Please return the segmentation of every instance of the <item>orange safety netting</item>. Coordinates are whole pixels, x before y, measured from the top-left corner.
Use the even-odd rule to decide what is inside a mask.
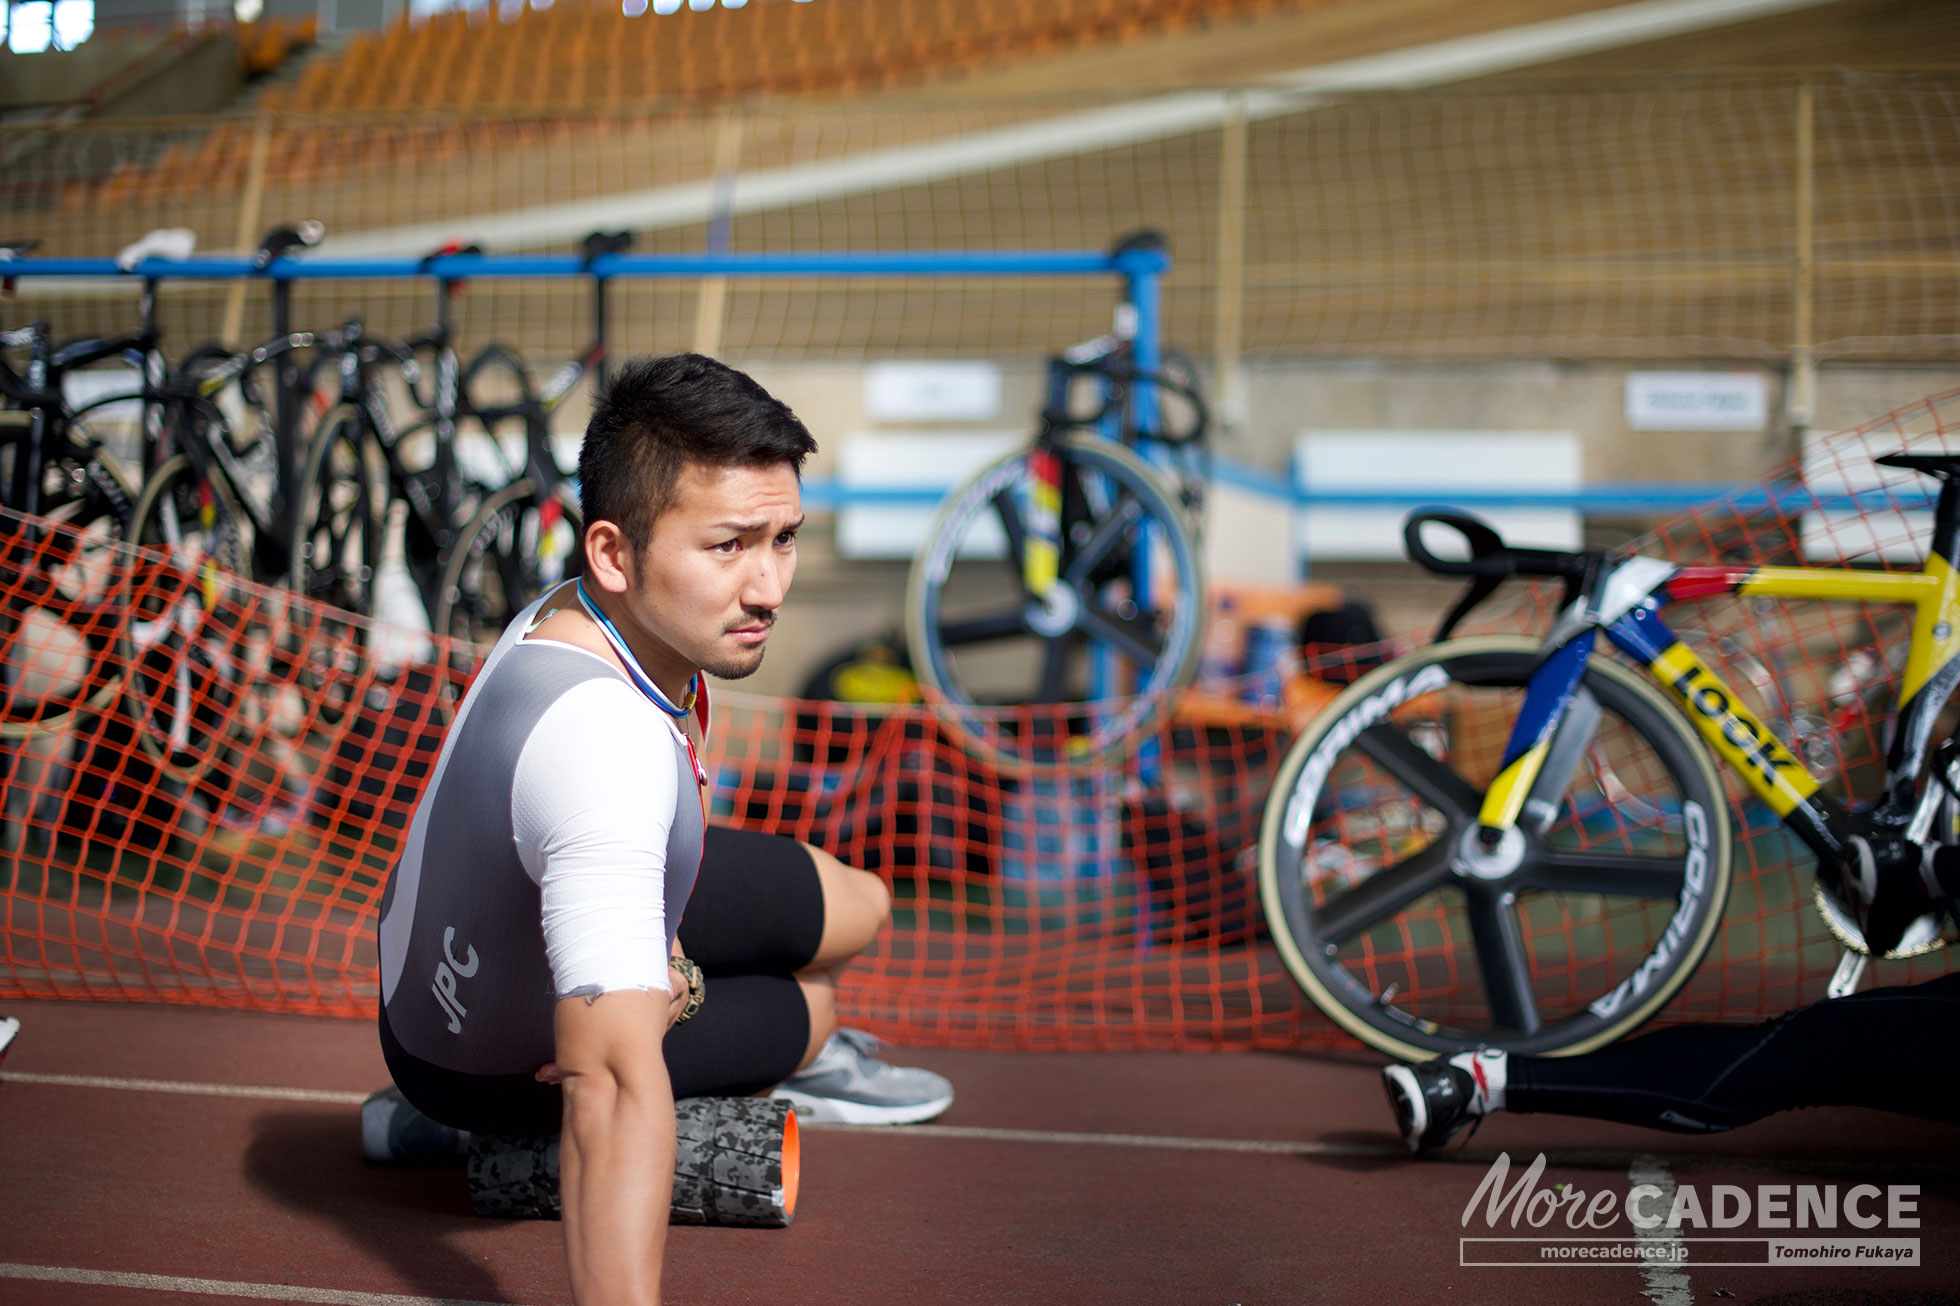
[[[178,1002],[340,1016],[371,1015],[378,991],[374,927],[384,880],[477,651],[367,622],[48,521],[0,516],[0,910],[0,997],[65,997]],[[1284,711],[1192,702],[1160,729],[1152,751],[1101,770],[1061,773],[980,760],[931,709],[769,699],[723,693],[709,757],[713,819],[802,837],[886,878],[895,892],[892,926],[846,976],[839,999],[845,1019],[909,1043],[1015,1048],[1287,1048],[1339,1046],[1345,1039],[1303,996],[1277,960],[1258,901],[1257,844],[1268,784],[1292,736]],[[1903,615],[1876,607],[1726,599],[1669,609],[1668,618],[1839,793],[1869,795],[1906,629]],[[1871,455],[1960,434],[1960,390],[1813,445],[1785,476],[1684,516],[1641,543],[1644,551],[1687,561],[1856,561],[1916,568],[1925,524],[1923,487],[1910,475],[1871,467]],[[1732,783],[1737,844],[1734,888],[1722,934],[1668,1018],[1757,1018],[1819,996],[1838,954],[1809,905],[1810,856]],[[1520,594],[1479,614],[1479,629],[1543,630],[1553,591]],[[1878,489],[1842,511],[1809,512],[1766,489]],[[1945,953],[1913,963],[1878,963],[1877,982],[1900,982],[1944,971]],[[1309,674],[1343,680],[1332,659],[1368,659],[1365,648],[1310,661]],[[1584,921],[1553,925],[1573,955],[1585,948]],[[1475,987],[1474,973],[1449,960],[1443,983]],[[1406,973],[1423,973],[1416,934],[1407,934]]]

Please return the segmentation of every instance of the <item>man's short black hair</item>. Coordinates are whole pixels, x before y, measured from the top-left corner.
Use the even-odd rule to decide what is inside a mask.
[[[799,475],[804,459],[818,447],[804,425],[791,410],[745,374],[711,358],[691,353],[633,361],[614,376],[591,415],[579,456],[580,498],[584,522],[610,521],[619,526],[636,555],[648,547],[657,517],[673,504],[682,472],[692,462],[711,467],[767,467],[788,463]]]

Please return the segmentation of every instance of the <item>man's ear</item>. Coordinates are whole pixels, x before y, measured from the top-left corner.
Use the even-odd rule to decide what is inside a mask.
[[[583,537],[588,582],[611,594],[623,594],[631,587],[634,568],[633,550],[623,530],[615,523],[603,520],[587,524]]]

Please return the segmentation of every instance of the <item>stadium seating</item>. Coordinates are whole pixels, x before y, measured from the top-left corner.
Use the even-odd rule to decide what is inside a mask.
[[[455,10],[358,35],[336,53],[318,52],[295,80],[266,90],[260,106],[283,116],[267,154],[269,182],[361,176],[370,159],[399,153],[406,128],[377,128],[358,143],[339,138],[332,149],[323,148],[318,125],[294,121],[321,114],[372,113],[558,114],[683,107],[754,96],[845,97],[940,84],[990,65],[1105,46],[1145,35],[1254,15],[1300,0],[1015,0],[976,6],[953,0],[823,0],[671,14],[627,14],[616,0],[561,0],[544,8]],[[69,212],[139,203],[180,190],[236,187],[247,174],[255,135],[248,125],[218,125],[199,143],[175,146],[153,161],[131,161],[98,183],[71,185],[63,201]],[[312,37],[311,29],[241,27],[241,57],[255,70],[270,68]],[[447,150],[459,149],[471,128],[449,126]]]

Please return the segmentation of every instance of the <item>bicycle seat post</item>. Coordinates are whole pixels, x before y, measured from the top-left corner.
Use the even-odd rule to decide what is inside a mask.
[[[461,289],[462,280],[435,270],[435,325],[430,339],[435,351],[436,373],[433,476],[439,496],[439,540],[445,547],[457,523],[459,497],[454,461],[455,423],[459,408],[460,374],[454,350],[452,302]],[[461,252],[457,247],[448,247],[439,254]]]
[[[291,523],[292,506],[297,500],[298,485],[302,470],[297,430],[299,371],[291,350],[281,354],[275,368],[276,393],[273,411],[278,480],[271,515],[274,521],[283,524]],[[271,288],[271,338],[278,341],[292,332],[292,282],[274,275]]]
[[[143,474],[148,477],[163,460],[163,415],[160,404],[154,400],[162,390],[166,380],[167,364],[158,345],[160,337],[156,312],[158,279],[145,276],[139,298],[139,313],[143,352],[141,384],[142,410],[139,461]]]
[[[13,460],[7,505],[31,517],[40,511],[41,465],[44,455],[48,410],[44,402],[28,403],[28,418]],[[52,338],[47,322],[37,321],[31,324],[31,353],[24,375],[30,398],[44,400],[49,378],[49,359],[52,352]]]
[[[592,275],[593,286],[592,293],[593,338],[597,347],[593,378],[592,391],[595,400],[604,393],[608,382],[609,356],[607,348],[608,295],[609,277],[595,271]]]

